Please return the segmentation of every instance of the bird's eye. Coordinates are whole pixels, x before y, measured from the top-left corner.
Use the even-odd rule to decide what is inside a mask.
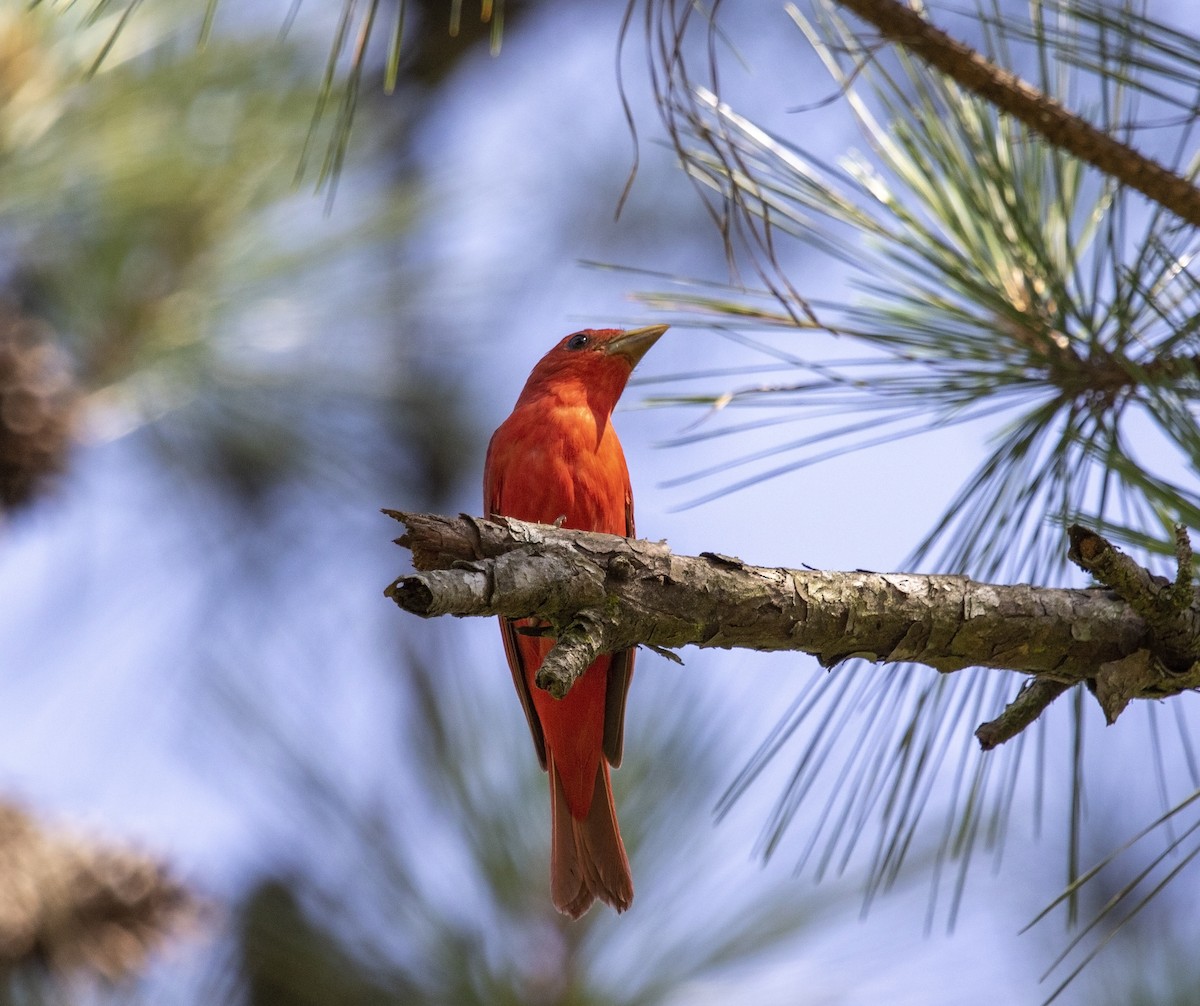
[[[565,341],[565,348],[569,350],[577,350],[585,348],[590,342],[590,337],[586,334],[581,332],[572,335]]]

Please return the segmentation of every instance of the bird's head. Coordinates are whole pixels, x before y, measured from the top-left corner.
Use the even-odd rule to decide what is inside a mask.
[[[654,325],[629,330],[613,329],[584,329],[565,336],[538,363],[531,374],[522,396],[550,391],[561,394],[577,389],[584,391],[589,399],[611,411],[619,398],[634,367],[657,340],[668,329],[668,325]]]
[[[649,349],[667,329],[668,325],[655,325],[630,330],[610,329],[584,329],[563,338],[551,353],[556,356],[593,354],[621,360],[632,370]]]

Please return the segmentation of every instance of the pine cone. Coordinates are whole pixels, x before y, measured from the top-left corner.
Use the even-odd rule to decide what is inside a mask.
[[[10,306],[0,304],[0,513],[26,506],[45,493],[55,478],[64,468],[71,444],[77,395],[65,354],[49,326],[21,314]]]
[[[190,893],[158,862],[135,850],[105,845],[83,838],[41,828],[21,809],[0,800],[0,976],[18,966],[40,963],[55,972],[86,971],[114,980],[138,971],[149,952],[171,933],[197,917],[197,904]]]

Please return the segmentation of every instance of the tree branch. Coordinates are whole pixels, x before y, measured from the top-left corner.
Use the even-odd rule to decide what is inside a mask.
[[[404,609],[426,617],[491,615],[541,619],[558,642],[540,671],[537,684],[560,697],[598,654],[637,645],[667,648],[686,646],[803,651],[828,668],[852,656],[877,663],[915,662],[949,673],[972,665],[1034,675],[1001,717],[980,727],[978,737],[985,748],[1004,742],[1029,724],[1066,688],[1085,681],[1094,688],[1110,721],[1131,698],[1157,698],[1200,686],[1200,665],[1193,660],[1181,674],[1178,663],[1158,667],[1146,658],[1160,647],[1144,613],[1106,589],[1077,590],[976,583],[963,576],[783,569],[754,566],[722,554],[676,555],[665,544],[499,518],[493,521],[385,511],[408,527],[398,543],[411,549],[419,573],[398,578],[384,592]]]
[[[1052,143],[1164,207],[1195,226],[1200,226],[1200,190],[1188,180],[1088,123],[1016,75],[993,64],[976,51],[943,32],[915,10],[895,0],[835,0],[839,4],[873,25],[884,38],[903,46],[971,92],[987,100],[1002,112],[1008,113]]]
[[[1066,530],[1071,544],[1066,557],[1115,591],[1145,621],[1150,644],[1146,666],[1139,665],[1140,674],[1147,678],[1146,687],[1153,688],[1158,678],[1194,680],[1200,671],[1200,600],[1192,584],[1192,544],[1184,527],[1175,527],[1176,574],[1174,582],[1153,574],[1088,528],[1073,524]],[[1128,687],[1128,673],[1121,673],[1120,691],[1110,696],[1099,695],[1101,704],[1113,720],[1132,696],[1123,693]],[[1103,676],[1097,680],[1098,687],[1109,680]]]
[[[1035,677],[1027,680],[1016,697],[995,720],[982,724],[974,733],[984,751],[991,750],[1014,737],[1035,721],[1054,700],[1071,686],[1066,683],[1046,678]]]

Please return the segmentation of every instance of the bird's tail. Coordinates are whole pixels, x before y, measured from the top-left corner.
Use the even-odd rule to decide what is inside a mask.
[[[630,868],[617,823],[608,766],[602,757],[599,761],[593,797],[587,815],[581,819],[572,817],[558,771],[551,756],[548,765],[551,789],[552,834],[551,877],[552,900],[558,910],[576,919],[584,914],[597,897],[620,913],[630,906],[633,896],[633,886]]]

